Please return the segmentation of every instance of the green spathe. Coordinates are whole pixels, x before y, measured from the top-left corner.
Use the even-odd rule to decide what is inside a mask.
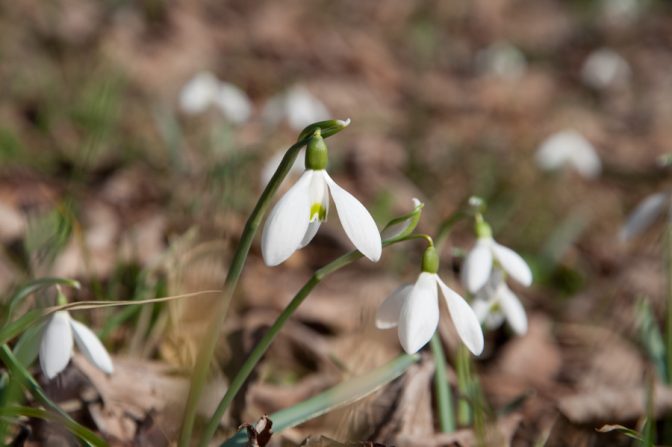
[[[439,260],[438,253],[433,245],[426,248],[423,254],[422,263],[422,271],[432,274],[436,274],[439,269]]]
[[[328,162],[328,150],[325,142],[321,134],[321,131],[318,127],[314,132],[308,142],[305,160],[305,168],[311,170],[322,170],[326,169]]]

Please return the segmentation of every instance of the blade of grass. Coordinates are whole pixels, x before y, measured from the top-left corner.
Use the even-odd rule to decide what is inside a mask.
[[[435,363],[435,390],[439,416],[439,423],[441,431],[447,433],[455,431],[456,426],[454,410],[450,386],[446,376],[446,360],[438,331],[433,336],[431,340],[431,347]]]
[[[409,367],[419,359],[419,355],[401,355],[397,359],[362,376],[348,380],[313,397],[293,406],[274,413],[269,417],[273,423],[273,432],[277,433],[327,413],[341,406],[349,404],[369,395],[381,387],[402,375]],[[246,446],[248,441],[246,431],[241,431],[223,443],[220,447],[233,447]]]

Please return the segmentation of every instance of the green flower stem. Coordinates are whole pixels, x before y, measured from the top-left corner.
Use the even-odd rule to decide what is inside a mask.
[[[456,425],[450,385],[446,376],[446,360],[439,334],[437,330],[431,340],[431,347],[435,363],[435,390],[439,414],[439,423],[441,431],[445,433],[449,433],[455,431]]]
[[[672,383],[672,222],[668,222],[665,229],[664,243],[664,262],[666,281],[666,314],[665,341],[666,363],[666,374],[664,379],[667,384]]]
[[[469,397],[471,394],[472,381],[470,367],[471,358],[469,353],[465,346],[459,346],[457,354],[457,368],[458,388],[461,396],[458,402],[458,412],[457,417],[459,425],[464,427],[469,426],[472,420],[472,411],[471,404],[469,401]]]
[[[0,359],[9,369],[16,380],[20,380],[26,384],[30,392],[37,401],[44,406],[55,413],[71,430],[75,434],[88,445],[99,446],[106,446],[107,443],[90,430],[82,426],[75,421],[55,403],[50,399],[31,375],[26,368],[22,366],[16,358],[7,344],[3,344],[0,348]]]
[[[275,193],[290,170],[301,148],[308,142],[306,137],[289,148],[269,183],[261,195],[246,223],[225,281],[223,296],[219,299],[213,312],[213,317],[198,355],[192,377],[180,434],[179,447],[185,447],[189,445],[195,419],[197,406],[205,383],[220,331],[226,317],[230,302],[257,231]]]
[[[195,419],[197,406],[205,384],[217,341],[227,314],[228,308],[255,236],[263,218],[271,204],[272,199],[280,185],[291,169],[301,148],[306,145],[317,128],[321,129],[322,138],[326,138],[338,132],[347,126],[349,122],[333,121],[326,121],[309,125],[301,134],[297,142],[287,150],[279,166],[261,195],[246,223],[226,278],[223,294],[213,310],[213,318],[208,328],[193,371],[178,444],[179,447],[187,447],[190,441]]]
[[[206,447],[217,430],[223,415],[243,385],[288,319],[322,279],[363,257],[361,252],[354,250],[336,259],[315,272],[288,304],[255,347],[236,374],[205,428],[198,446]],[[406,237],[383,242],[383,247],[407,240],[415,239],[417,235],[410,235]]]
[[[455,224],[462,220],[462,219],[470,217],[468,213],[461,209],[456,211],[451,215],[443,221],[440,224],[435,236],[434,241],[436,247],[438,252],[440,252],[442,247],[449,235],[453,228]]]

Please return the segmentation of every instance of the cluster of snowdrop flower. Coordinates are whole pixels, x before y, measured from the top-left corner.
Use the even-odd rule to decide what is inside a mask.
[[[566,166],[570,166],[576,170],[580,175],[586,178],[591,179],[598,177],[602,170],[602,163],[593,145],[581,134],[574,130],[565,130],[553,134],[543,141],[536,152],[536,163],[543,170],[552,171],[557,170]]]
[[[527,331],[527,318],[523,307],[519,300],[506,284],[507,275],[522,285],[528,287],[532,282],[532,272],[524,259],[513,250],[498,243],[493,239],[491,227],[485,221],[480,213],[476,213],[475,220],[475,229],[477,237],[477,242],[467,256],[462,269],[462,282],[465,288],[475,296],[472,306],[480,322],[490,329],[498,327],[506,320],[516,334],[521,335]]]
[[[72,357],[74,344],[91,363],[104,372],[109,374],[113,373],[113,363],[103,344],[91,330],[83,324],[73,319],[67,311],[62,310],[54,313],[47,322],[42,332],[39,353],[40,366],[44,374],[48,379],[52,379],[65,369]],[[66,304],[65,298],[59,288],[58,293],[59,304]]]

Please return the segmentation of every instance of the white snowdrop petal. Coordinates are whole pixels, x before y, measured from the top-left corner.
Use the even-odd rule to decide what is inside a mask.
[[[373,262],[377,262],[380,258],[382,251],[382,243],[379,231],[374,220],[365,207],[353,196],[334,182],[326,172],[322,171],[330,190],[341,223],[347,236],[358,250]]]
[[[423,272],[419,277],[401,308],[399,319],[399,340],[405,352],[412,354],[420,350],[431,338],[438,326],[439,318],[439,311],[436,280],[435,275]]]
[[[48,380],[53,378],[65,369],[72,355],[73,345],[73,340],[70,322],[70,315],[65,311],[60,311],[53,314],[46,326],[43,333],[40,347],[39,356],[41,368]]]
[[[527,319],[525,310],[517,296],[506,286],[502,286],[498,292],[499,304],[503,313],[505,316],[508,323],[514,332],[519,335],[524,335],[527,331]]]
[[[484,286],[489,278],[492,267],[492,255],[491,246],[494,242],[490,239],[479,239],[474,247],[468,254],[463,266],[461,275],[463,284],[470,292],[474,293]]]
[[[483,324],[488,316],[490,309],[490,304],[487,300],[476,298],[471,304],[472,309],[474,312],[479,322],[479,323]]]
[[[661,213],[668,198],[668,194],[662,192],[649,196],[640,203],[630,216],[621,231],[619,236],[621,240],[628,240],[636,236],[648,228]]]
[[[459,336],[463,342],[474,355],[478,355],[483,351],[484,345],[484,339],[482,330],[477,316],[467,302],[458,294],[450,288],[436,275],[437,281],[444,297],[446,301],[451,318]]]
[[[317,233],[320,227],[321,223],[320,219],[317,219],[310,222],[307,229],[305,234],[299,246],[299,249],[304,247],[310,243]]]
[[[530,286],[532,283],[532,273],[528,265],[524,259],[514,251],[511,249],[495,242],[492,246],[492,249],[495,257],[506,272],[514,279],[524,286]]]
[[[236,124],[241,124],[248,120],[252,113],[252,104],[245,92],[233,84],[223,82],[218,84],[218,88],[214,97],[214,102],[219,108],[227,119]]]
[[[187,113],[200,113],[204,111],[211,105],[217,94],[219,83],[216,77],[211,72],[200,72],[187,82],[180,93],[179,100],[180,108]]]
[[[299,247],[306,234],[309,224],[310,204],[308,187],[315,171],[308,170],[304,173],[294,186],[290,188],[274,207],[266,220],[262,234],[262,255],[266,264],[270,266],[275,266],[289,258]]]
[[[83,324],[71,319],[72,328],[75,340],[79,349],[89,361],[105,373],[111,374],[114,368],[110,357],[104,346],[93,332]]]
[[[413,284],[408,284],[400,287],[393,292],[379,307],[376,314],[376,327],[380,329],[386,329],[398,326],[398,323],[402,307],[413,289]]]

